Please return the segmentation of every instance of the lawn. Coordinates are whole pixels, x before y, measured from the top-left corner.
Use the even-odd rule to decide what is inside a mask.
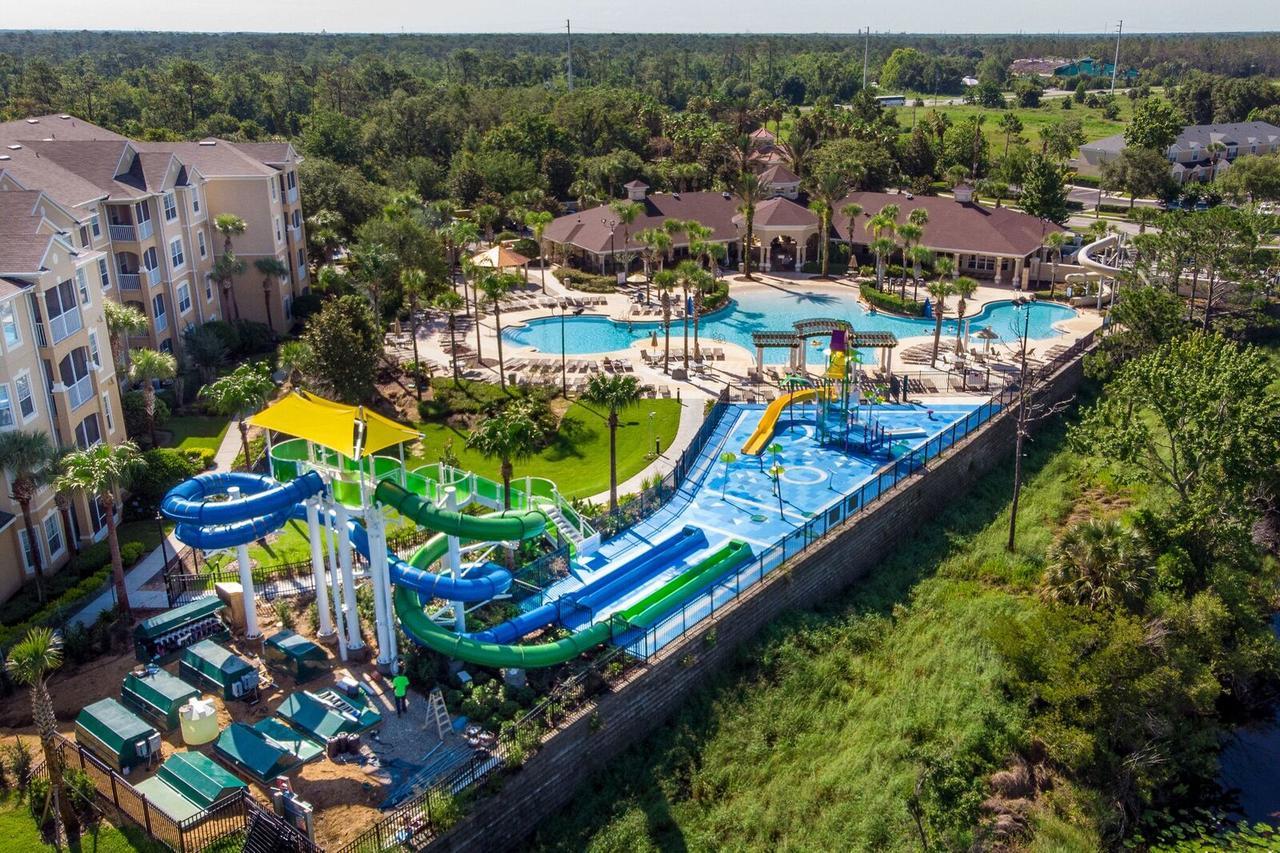
[[[36,853],[54,852],[57,848],[43,843],[25,802],[19,802],[13,794],[0,798],[0,849]],[[103,822],[95,836],[86,832],[81,838],[79,846],[70,848],[85,853],[160,853],[169,849],[165,846],[150,839],[138,828],[130,826],[123,830]]]
[[[1132,114],[1133,104],[1127,97],[1117,96],[1116,103],[1119,108],[1119,120],[1111,121],[1103,118],[1100,109],[1090,109],[1081,104],[1074,104],[1071,110],[1060,109],[1061,98],[1044,100],[1039,108],[992,109],[974,105],[965,105],[916,108],[909,106],[898,108],[896,113],[900,125],[907,131],[911,128],[913,110],[917,121],[922,120],[928,109],[936,109],[955,122],[977,115],[985,116],[983,129],[990,143],[993,157],[1003,153],[1005,140],[997,125],[999,117],[1008,110],[1017,115],[1024,125],[1022,135],[1033,150],[1039,150],[1041,128],[1070,119],[1080,119],[1087,142],[1123,131]]]
[[[606,409],[584,402],[575,402],[563,416],[559,431],[547,447],[528,459],[514,462],[515,477],[536,476],[553,480],[566,497],[591,497],[609,488],[609,434]],[[650,461],[646,457],[651,439],[648,414],[653,411],[653,433],[664,451],[670,445],[678,431],[681,403],[670,399],[645,400],[621,414],[617,436],[618,480],[622,482],[642,470]],[[440,459],[442,449],[450,442],[461,467],[496,480],[500,478],[498,460],[489,459],[466,447],[467,431],[438,423],[420,423],[415,426],[425,435],[414,462],[434,462]]]
[[[206,448],[216,452],[231,422],[223,417],[194,416],[172,416],[165,423],[161,430],[171,435],[166,445],[181,450]]]
[[[675,718],[582,785],[569,809],[544,823],[533,847],[542,850],[710,850],[714,849],[919,850],[921,845],[909,806],[919,790],[936,849],[968,849],[989,773],[1000,767],[1027,726],[1026,712],[1000,688],[1003,666],[989,639],[990,626],[1035,605],[1028,591],[1038,576],[1041,555],[1088,484],[1057,427],[1037,437],[1028,460],[1029,476],[1019,519],[1019,550],[1005,553],[1011,474],[1008,464],[983,478],[919,532],[903,538],[898,552],[848,593],[811,612],[785,614],[739,654],[733,667],[689,700]],[[1101,849],[1100,838],[1045,811],[1036,813],[1041,849],[1080,851]],[[1069,784],[1054,793],[1062,804],[1073,801]]]

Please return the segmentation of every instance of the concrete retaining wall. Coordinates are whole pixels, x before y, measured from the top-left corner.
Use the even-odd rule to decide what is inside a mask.
[[[500,792],[479,799],[460,823],[430,844],[429,851],[498,851],[519,847],[541,820],[568,804],[576,790],[596,769],[644,737],[673,714],[691,693],[705,684],[716,671],[733,660],[738,649],[785,609],[806,608],[832,597],[875,568],[916,525],[930,517],[1012,453],[1016,419],[1016,405],[1002,412],[921,473],[905,480],[851,522],[829,534],[825,545],[812,548],[778,569],[662,651],[624,683],[594,701],[564,722],[535,756],[504,780]],[[1054,375],[1041,399],[1054,402],[1072,396],[1082,379],[1082,360],[1076,359]],[[713,645],[703,639],[712,628],[716,633]]]

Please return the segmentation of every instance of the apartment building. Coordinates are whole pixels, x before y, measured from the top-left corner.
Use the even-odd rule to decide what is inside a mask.
[[[76,215],[43,191],[13,190],[0,193],[0,430],[22,429],[47,431],[57,446],[88,447],[100,441],[117,443],[125,439],[119,392],[104,317],[104,269],[110,258],[105,248],[95,246],[91,228],[80,225]],[[98,503],[74,495],[65,520],[49,487],[41,488],[32,509],[35,536],[29,536],[6,476],[0,471],[0,601],[10,596],[33,575],[37,548],[46,571],[55,571],[68,560],[74,544],[105,536],[105,517]]]
[[[1179,184],[1212,181],[1228,170],[1237,157],[1245,155],[1263,155],[1280,151],[1280,128],[1262,121],[1186,126],[1164,153],[1170,163],[1170,176]],[[1078,169],[1082,174],[1099,175],[1103,164],[1116,160],[1125,147],[1124,134],[1116,134],[1080,146]]]

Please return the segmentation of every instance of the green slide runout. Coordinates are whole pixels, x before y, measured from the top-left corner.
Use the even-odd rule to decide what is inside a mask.
[[[651,627],[664,614],[682,605],[700,593],[718,577],[726,573],[751,556],[750,547],[740,540],[733,540],[692,568],[680,574],[654,592],[622,611],[620,616],[628,623],[636,627],[645,628]]]
[[[484,516],[472,516],[439,508],[393,482],[385,480],[379,483],[374,493],[374,501],[390,506],[420,526],[450,535],[477,541],[510,541],[530,539],[541,534],[546,524],[546,516],[538,511],[506,511]]]
[[[648,628],[669,611],[691,599],[716,579],[751,556],[750,546],[738,540],[734,540],[692,568],[682,573],[634,605],[604,621],[593,624],[559,641],[533,645],[512,645],[483,642],[453,633],[434,623],[426,614],[414,591],[406,587],[396,586],[392,600],[403,629],[417,641],[449,657],[486,666],[532,668],[551,666],[570,660],[593,647],[609,640],[616,626],[619,633],[633,627]]]

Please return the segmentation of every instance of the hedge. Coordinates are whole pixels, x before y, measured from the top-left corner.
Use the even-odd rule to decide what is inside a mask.
[[[562,284],[572,289],[592,293],[614,293],[617,287],[616,278],[612,276],[597,275],[566,267],[562,267],[556,274]]]
[[[923,316],[923,303],[888,292],[878,291],[872,283],[864,283],[859,286],[862,298],[879,310],[910,316]]]
[[[1100,177],[1087,175],[1076,174],[1071,176],[1069,182],[1076,185],[1096,189],[1100,186]]]

